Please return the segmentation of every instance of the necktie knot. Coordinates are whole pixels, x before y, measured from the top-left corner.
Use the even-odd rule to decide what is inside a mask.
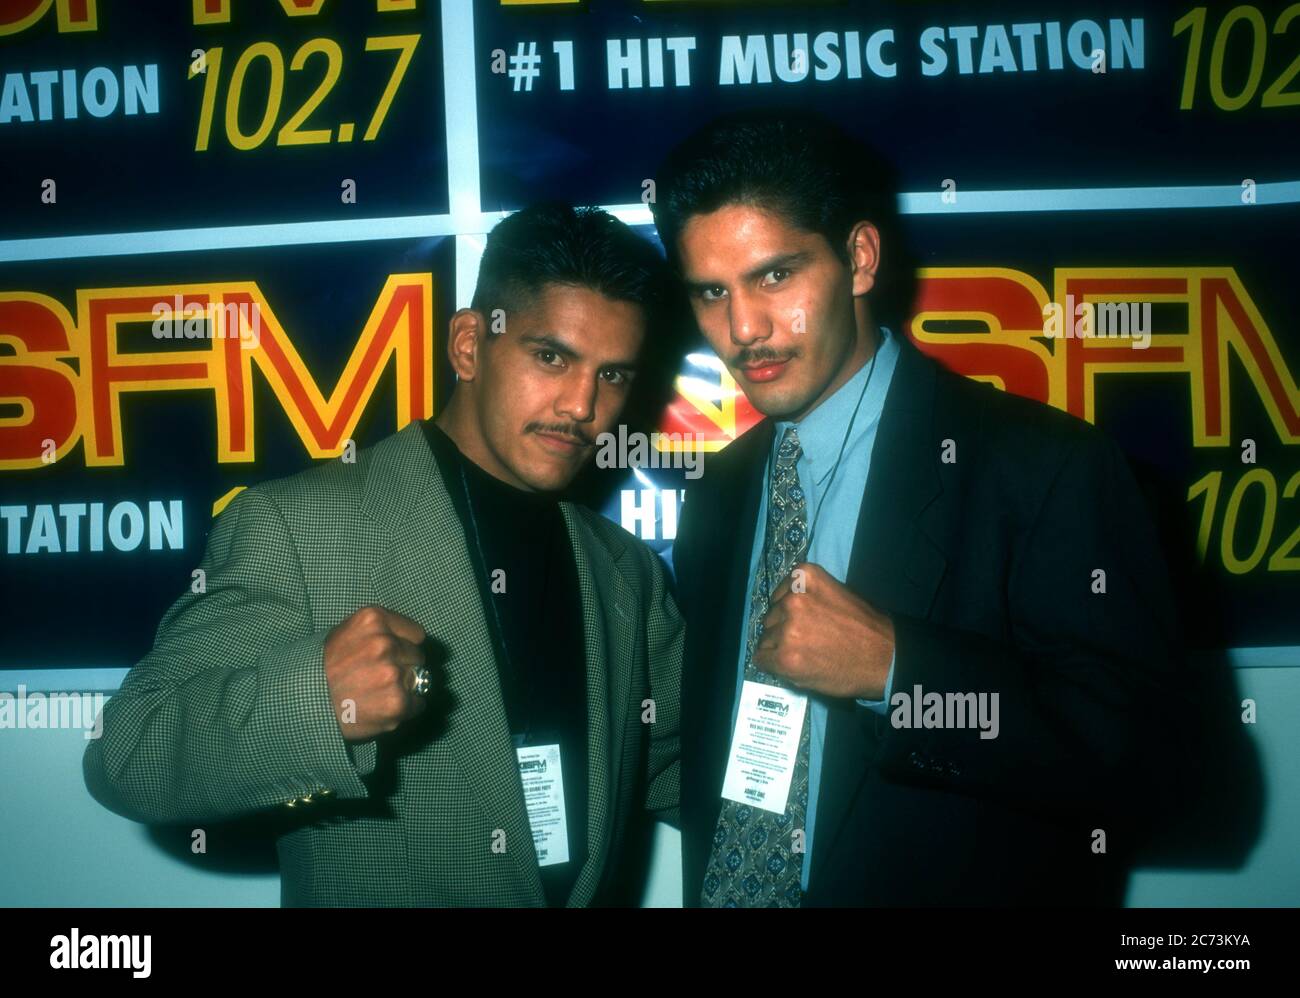
[[[789,426],[784,432],[777,451],[776,470],[783,470],[794,466],[801,455],[802,451],[795,426]]]

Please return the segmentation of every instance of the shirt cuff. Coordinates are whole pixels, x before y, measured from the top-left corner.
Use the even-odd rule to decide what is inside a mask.
[[[884,698],[880,700],[857,699],[856,702],[861,706],[873,710],[882,715],[886,714],[892,693],[894,678],[895,655],[891,655],[891,662],[884,690]]]

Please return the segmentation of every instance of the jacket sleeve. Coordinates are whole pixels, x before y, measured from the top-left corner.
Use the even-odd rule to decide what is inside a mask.
[[[646,807],[659,820],[680,827],[680,710],[682,667],[685,641],[685,625],[669,586],[665,566],[657,555],[647,553],[652,562],[647,625],[648,672],[654,709],[654,722],[650,727],[650,744],[647,759],[647,780]]]
[[[82,765],[90,794],[108,809],[134,820],[159,823],[217,820],[295,802],[300,796],[324,791],[342,798],[363,798],[368,794],[360,776],[375,764],[373,742],[354,747],[344,742],[322,666],[325,632],[315,632],[298,556],[284,520],[272,501],[253,488],[240,493],[214,523],[201,564],[205,592],[185,592],[162,617],[152,650],[130,672],[103,708],[102,736],[88,746]]]
[[[1134,815],[1164,766],[1173,763],[1165,727],[1175,700],[1178,660],[1173,602],[1164,562],[1143,500],[1118,446],[1100,433],[1081,434],[1057,475],[1006,572],[1008,636],[1003,642],[900,615],[894,616],[896,660],[895,704],[879,755],[882,776],[997,799],[1007,804],[1102,823]],[[996,693],[996,737],[982,737],[979,728],[900,727],[898,696],[921,693]]]

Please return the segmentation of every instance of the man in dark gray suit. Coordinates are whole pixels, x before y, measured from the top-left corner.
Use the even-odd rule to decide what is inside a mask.
[[[949,373],[884,324],[907,270],[896,233],[894,191],[884,165],[835,126],[806,114],[759,112],[722,118],[680,144],[656,175],[655,221],[704,335],[765,420],[714,457],[688,495],[674,548],[679,600],[688,621],[683,694],[683,839],[686,903],[714,906],[1121,903],[1128,855],[1140,832],[1137,803],[1160,770],[1160,710],[1176,677],[1172,599],[1147,512],[1117,445],[1075,417]],[[891,319],[902,320],[910,301],[895,299]]]

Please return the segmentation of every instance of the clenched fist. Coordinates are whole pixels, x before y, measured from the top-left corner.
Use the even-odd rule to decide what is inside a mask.
[[[761,670],[784,678],[795,686],[831,696],[879,700],[883,697],[895,645],[894,625],[889,616],[869,604],[816,563],[797,564],[772,594],[760,640],[753,654],[753,664]]]
[[[414,669],[425,664],[425,655],[421,645],[427,635],[419,624],[401,615],[377,606],[365,606],[331,629],[324,643],[324,669],[331,696],[345,741],[364,741],[392,730],[427,709],[426,698],[414,693]],[[355,705],[352,722],[346,724],[345,703],[350,699]]]

